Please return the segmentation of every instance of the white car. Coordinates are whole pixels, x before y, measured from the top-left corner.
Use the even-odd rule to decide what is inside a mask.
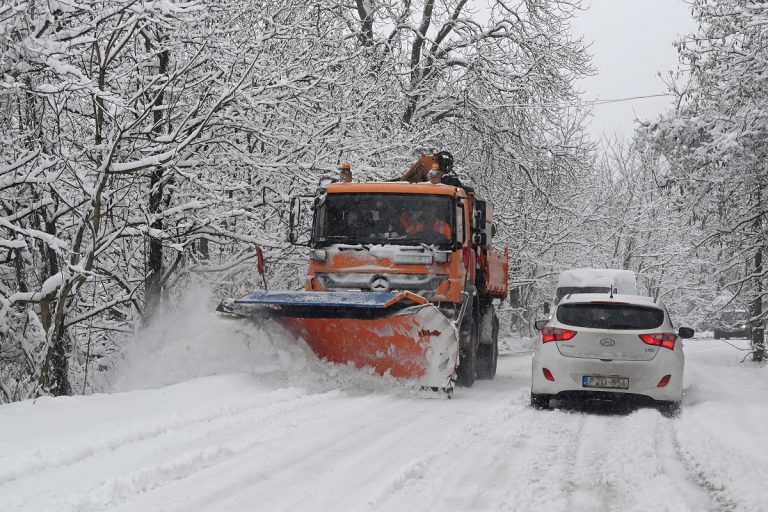
[[[531,405],[537,408],[549,408],[551,399],[610,399],[630,397],[639,401],[655,402],[663,412],[673,414],[677,412],[682,398],[684,361],[681,339],[693,337],[694,330],[686,327],[675,330],[664,304],[649,297],[630,295],[590,294],[566,295],[553,311],[551,319],[536,322],[542,337],[535,343],[532,364]]]

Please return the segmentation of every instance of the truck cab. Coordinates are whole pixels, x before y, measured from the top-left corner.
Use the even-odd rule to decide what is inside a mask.
[[[310,246],[310,262],[306,285],[307,291],[408,291],[418,294],[435,303],[461,303],[467,283],[475,284],[484,291],[498,294],[506,291],[506,258],[491,251],[493,221],[490,206],[462,188],[441,183],[376,182],[372,183],[335,183],[330,185],[316,198]]]

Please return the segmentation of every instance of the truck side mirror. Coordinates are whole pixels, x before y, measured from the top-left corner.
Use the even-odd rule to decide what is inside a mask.
[[[481,200],[475,200],[474,205],[474,210],[473,214],[474,218],[474,228],[478,230],[483,230],[484,232],[486,221],[486,202]]]
[[[474,244],[478,246],[483,246],[487,245],[487,235],[484,231],[480,231],[475,233],[474,240]]]

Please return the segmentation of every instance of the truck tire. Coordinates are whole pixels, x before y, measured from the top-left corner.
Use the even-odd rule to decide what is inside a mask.
[[[460,333],[463,343],[460,343],[459,364],[457,371],[457,385],[465,387],[472,387],[477,377],[477,357],[479,334],[478,308],[473,305],[472,310],[472,314],[466,316],[461,328]]]
[[[464,387],[471,387],[474,385],[477,375],[477,347],[472,347],[474,348],[460,351],[459,366],[457,372],[457,385]]]
[[[499,322],[498,318],[492,309],[492,322],[491,343],[482,343],[478,346],[477,363],[477,378],[483,380],[491,380],[495,378],[498,360],[498,344]]]

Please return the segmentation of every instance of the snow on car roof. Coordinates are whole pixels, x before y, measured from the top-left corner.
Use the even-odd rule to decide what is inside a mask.
[[[634,288],[636,276],[634,272],[630,270],[612,269],[579,268],[562,271],[559,276],[558,283],[558,287],[565,286],[581,286],[599,281],[605,281],[610,284],[613,281],[630,282]]]
[[[577,293],[570,294],[563,298],[559,305],[567,303],[586,303],[593,302],[616,303],[624,303],[636,305],[651,306],[658,306],[662,304],[661,301],[657,301],[652,297],[635,295],[615,294],[611,297],[608,293]]]
[[[596,287],[615,287],[619,293],[628,294],[637,294],[635,272],[629,270],[613,269],[579,268],[562,271],[559,276],[557,286],[559,288]]]

